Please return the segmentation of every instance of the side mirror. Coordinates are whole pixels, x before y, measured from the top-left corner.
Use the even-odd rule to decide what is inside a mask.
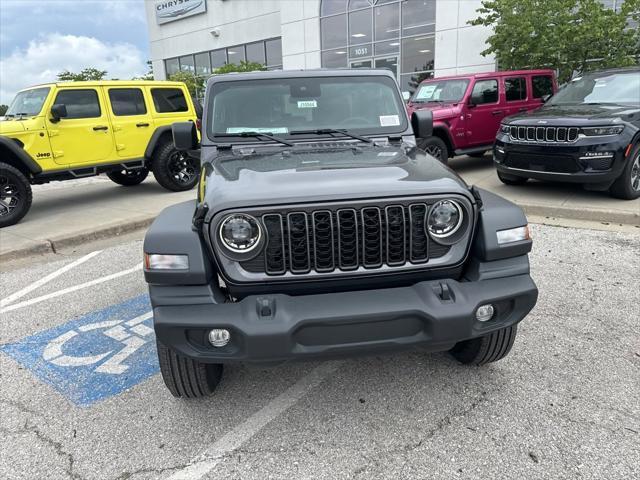
[[[69,115],[68,114],[65,104],[54,104],[51,109],[52,122],[57,123],[60,119],[65,118]]]
[[[406,91],[403,91],[402,94],[402,96],[405,102],[409,101],[409,100],[411,96],[410,92]]]
[[[172,128],[173,142],[176,149],[182,151],[192,150],[198,147],[198,140],[195,122],[178,122],[172,124]]]
[[[432,136],[433,132],[433,115],[432,111],[428,110],[418,110],[412,114],[411,122],[415,136],[419,138],[426,138]]]

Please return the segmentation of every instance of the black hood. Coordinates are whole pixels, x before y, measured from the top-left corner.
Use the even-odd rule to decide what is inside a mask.
[[[516,125],[533,125],[537,126],[544,125],[546,121],[550,126],[579,126],[600,125],[617,124],[621,122],[636,122],[640,120],[640,107],[608,104],[598,105],[557,105],[547,104],[538,109],[508,117],[504,123]]]
[[[205,200],[211,208],[211,214],[230,208],[356,199],[451,193],[463,194],[474,201],[467,185],[450,169],[415,147],[340,146],[313,148],[298,145],[292,148],[263,148],[258,152],[243,156],[240,152],[227,152],[211,160],[206,186]]]

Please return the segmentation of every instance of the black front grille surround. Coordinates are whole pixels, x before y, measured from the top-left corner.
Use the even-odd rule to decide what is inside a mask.
[[[579,138],[579,127],[536,126],[509,126],[509,127],[509,136],[510,140],[516,142],[539,143],[575,143]]]
[[[210,223],[210,232],[229,214],[242,212],[253,216],[261,222],[265,236],[265,245],[258,254],[241,261],[230,260],[217,242],[210,243],[225,275],[229,280],[239,282],[343,276],[366,274],[390,273],[401,270],[420,270],[458,266],[466,257],[475,220],[475,210],[467,198],[460,195],[439,195],[430,197],[371,200],[296,205],[279,207],[250,208],[217,214]],[[452,245],[442,245],[424,232],[425,219],[432,204],[445,198],[456,200],[462,209],[464,218],[460,233],[460,241]]]

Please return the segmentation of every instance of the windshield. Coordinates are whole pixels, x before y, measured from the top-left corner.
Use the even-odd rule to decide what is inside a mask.
[[[414,95],[411,101],[414,103],[441,102],[455,103],[461,101],[465,93],[469,83],[469,79],[456,79],[452,80],[432,81],[421,84],[419,88]]]
[[[395,82],[392,78],[384,76],[280,78],[221,82],[214,85],[208,101],[207,130],[209,138],[239,136],[243,133],[266,133],[291,138],[300,138],[300,133],[319,134],[319,130],[337,129],[364,134],[383,134],[401,132],[407,128],[406,113]],[[256,141],[256,137],[244,136],[241,141]]]
[[[16,96],[5,114],[6,117],[19,116],[34,116],[39,114],[45,101],[50,89],[49,87],[42,87],[19,92]]]
[[[600,76],[594,75],[587,75],[574,79],[554,96],[547,104],[552,105],[572,105],[606,103],[640,105],[640,71],[632,71],[634,72],[614,73]]]

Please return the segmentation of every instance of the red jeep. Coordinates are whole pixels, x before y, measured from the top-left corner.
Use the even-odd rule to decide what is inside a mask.
[[[474,157],[480,157],[491,148],[502,119],[510,115],[537,108],[558,90],[554,70],[523,70],[519,71],[491,72],[429,79],[422,82],[408,102],[407,108],[410,117],[415,110],[428,109],[433,112],[433,123],[434,129],[432,137],[417,139],[418,146],[444,163],[455,155],[468,155]]]

